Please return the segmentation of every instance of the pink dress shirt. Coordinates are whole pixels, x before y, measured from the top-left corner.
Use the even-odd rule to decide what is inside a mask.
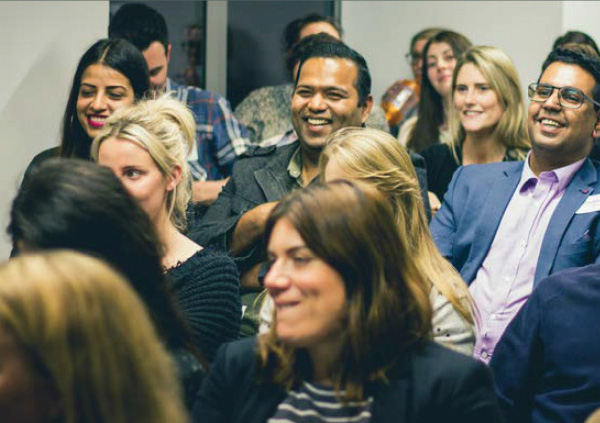
[[[529,169],[529,155],[525,162],[520,181],[506,209],[488,253],[469,288],[480,314],[480,321],[474,349],[474,357],[489,364],[495,347],[507,326],[531,294],[539,255],[543,239],[549,222],[567,187],[575,174],[583,165],[585,158],[562,168],[540,173],[539,178]]]

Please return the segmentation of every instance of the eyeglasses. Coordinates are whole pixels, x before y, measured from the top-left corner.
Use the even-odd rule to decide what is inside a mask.
[[[531,101],[540,102],[545,102],[551,97],[555,89],[558,90],[558,97],[560,105],[565,108],[576,109],[581,107],[586,99],[593,103],[596,107],[600,107],[600,104],[585,94],[582,90],[571,87],[558,87],[547,84],[540,84],[534,83],[529,85],[528,90],[528,95]]]
[[[421,55],[417,54],[410,53],[406,53],[405,56],[405,57],[407,61],[411,66],[421,61],[422,61],[423,57]]]

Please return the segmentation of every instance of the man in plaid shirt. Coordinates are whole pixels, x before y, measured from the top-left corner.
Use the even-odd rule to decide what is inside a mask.
[[[172,92],[177,99],[187,104],[194,115],[197,127],[197,138],[195,148],[191,153],[189,160],[190,167],[194,181],[193,188],[193,200],[206,206],[214,202],[231,173],[235,160],[245,152],[249,141],[246,128],[235,118],[226,99],[213,92],[190,86],[182,86],[170,80],[167,76],[171,47],[168,38],[168,31],[164,17],[157,11],[143,4],[124,4],[111,19],[108,36],[127,39],[141,50],[148,64],[151,85],[158,91]]]

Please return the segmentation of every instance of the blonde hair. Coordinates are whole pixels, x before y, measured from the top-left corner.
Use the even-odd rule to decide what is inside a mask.
[[[0,267],[0,324],[26,352],[37,372],[51,383],[58,398],[59,414],[54,421],[62,423],[165,423],[183,423],[188,421],[180,396],[174,365],[160,342],[143,305],[124,279],[99,260],[70,251],[57,251],[49,253],[26,255],[11,260]]]
[[[100,146],[108,138],[116,138],[131,141],[147,151],[165,178],[171,178],[175,168],[180,167],[182,172],[180,181],[173,191],[167,193],[167,202],[168,216],[175,227],[181,231],[186,228],[186,212],[192,193],[191,177],[187,159],[193,147],[196,127],[194,117],[185,104],[167,95],[154,99],[144,100],[129,108],[123,108],[116,111],[107,119],[104,128],[92,143],[91,152],[92,158],[97,162]]]
[[[401,238],[406,240],[409,248],[409,256],[414,262],[415,266],[428,283],[434,286],[444,295],[467,322],[474,324],[472,301],[466,285],[457,272],[440,254],[431,238],[415,169],[407,152],[394,137],[385,132],[370,128],[354,128],[346,127],[329,136],[326,142],[326,146],[320,157],[319,168],[322,176],[329,161],[333,160],[349,178],[364,181],[374,186],[386,195],[392,206]]]
[[[510,57],[501,49],[488,46],[475,46],[468,49],[459,59],[454,70],[452,84],[452,93],[453,99],[456,86],[457,76],[461,68],[466,64],[473,64],[482,74],[496,94],[503,112],[499,122],[495,127],[493,135],[496,141],[515,153],[515,159],[522,160],[526,157],[528,151],[531,147],[527,127],[527,114],[517,71]],[[465,139],[466,135],[456,110],[452,108],[450,123],[452,138],[451,146],[458,163],[457,147],[461,147]]]

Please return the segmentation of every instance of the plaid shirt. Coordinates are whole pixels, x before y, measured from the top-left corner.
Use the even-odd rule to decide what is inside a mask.
[[[246,152],[249,141],[247,130],[234,116],[226,99],[213,92],[195,87],[178,85],[169,79],[167,83],[167,91],[173,92],[174,97],[186,104],[193,114],[196,122],[197,140],[189,160],[190,169],[194,180],[216,180],[223,179],[231,175],[231,171],[236,158]]]

